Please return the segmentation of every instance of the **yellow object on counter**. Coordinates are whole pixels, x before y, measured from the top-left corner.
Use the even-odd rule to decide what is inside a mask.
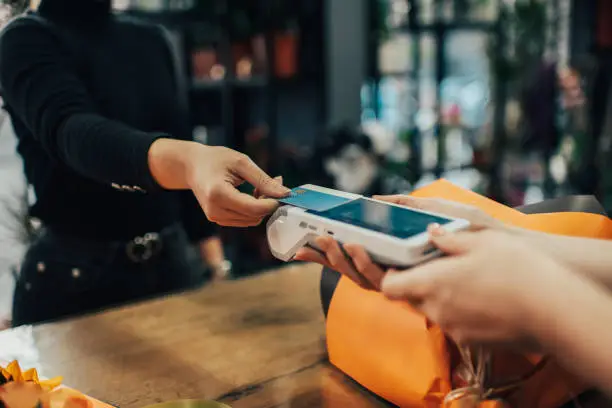
[[[17,361],[12,361],[6,368],[0,367],[0,375],[2,375],[7,382],[32,382],[41,386],[45,391],[50,391],[60,386],[63,380],[63,377],[57,377],[47,380],[40,380],[36,369],[32,368],[23,372]]]
[[[78,391],[62,385],[63,377],[57,377],[47,380],[41,380],[36,369],[30,369],[23,371],[18,362],[14,361],[5,368],[0,367],[0,375],[4,378],[5,386],[4,393],[0,393],[0,401],[4,401],[7,408],[33,408],[37,406],[44,408],[115,408],[110,405],[97,400]],[[20,383],[24,383],[25,387],[15,387],[15,385]],[[28,402],[32,400],[38,401],[33,405]]]

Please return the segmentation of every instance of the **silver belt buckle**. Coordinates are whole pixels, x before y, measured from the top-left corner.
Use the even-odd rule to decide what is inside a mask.
[[[126,247],[126,255],[133,263],[143,263],[148,261],[162,249],[162,241],[158,233],[148,233],[141,237],[137,237],[130,241]]]

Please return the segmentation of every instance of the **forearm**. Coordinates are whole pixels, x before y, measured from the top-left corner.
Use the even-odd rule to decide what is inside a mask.
[[[132,128],[119,122],[110,120],[94,113],[79,113],[71,115],[56,128],[49,126],[40,130],[41,141],[52,157],[84,176],[105,184],[112,185],[127,186],[147,191],[159,189],[159,185],[154,179],[150,170],[148,155],[152,145],[156,140],[168,136],[164,134],[143,132]],[[55,119],[54,115],[48,114],[50,121]]]
[[[606,240],[572,237],[546,233],[537,231],[528,230],[516,227],[506,227],[507,231],[529,245],[540,249],[547,252],[550,256],[566,265],[571,269],[579,272],[585,275],[608,288],[612,289],[612,242]]]
[[[541,296],[534,308],[533,316],[537,316],[533,330],[536,337],[542,347],[571,372],[582,377],[589,383],[612,395],[612,328],[612,298],[606,290],[577,274],[565,273],[556,278],[555,286]]]

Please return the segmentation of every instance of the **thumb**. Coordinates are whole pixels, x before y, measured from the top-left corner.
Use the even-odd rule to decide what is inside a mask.
[[[269,198],[261,193],[256,187],[252,195],[256,198]],[[283,177],[281,176],[276,176],[278,177],[274,177],[274,180],[282,185],[283,183]]]
[[[280,198],[285,197],[289,194],[291,190],[283,186],[282,183],[272,178],[267,174],[251,160],[244,160],[235,170],[235,172],[238,176],[252,185],[257,190],[259,194],[272,198]]]
[[[449,255],[461,255],[467,253],[474,247],[473,242],[473,233],[468,232],[452,233],[445,232],[440,226],[431,228],[430,229],[430,240],[432,244],[445,253]]]

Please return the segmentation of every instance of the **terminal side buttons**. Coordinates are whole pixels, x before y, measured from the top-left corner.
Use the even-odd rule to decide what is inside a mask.
[[[299,225],[300,228],[305,229],[307,228],[313,231],[317,231],[319,229],[316,226],[307,224],[306,222],[302,221]]]

